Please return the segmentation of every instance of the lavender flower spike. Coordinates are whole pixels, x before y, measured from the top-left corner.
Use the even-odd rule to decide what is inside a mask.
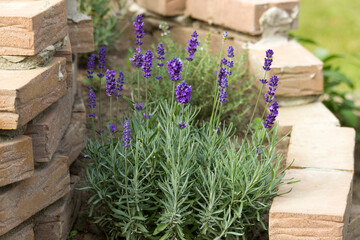
[[[89,113],[89,117],[95,117],[95,113],[91,112],[93,111],[92,109],[96,107],[96,96],[94,90],[93,92],[93,87],[88,87],[89,91],[90,90],[88,94],[88,105],[90,109],[91,113]]]
[[[110,124],[109,127],[110,132],[113,133],[116,131],[116,126],[112,124]]]
[[[144,55],[144,59],[141,69],[142,67],[143,72],[145,73],[142,75],[146,78],[150,78],[151,77],[152,65],[152,60],[155,58],[151,50],[148,50]]]
[[[179,121],[181,122],[178,124],[180,129],[184,129],[187,125],[186,126],[186,122]]]
[[[135,103],[134,106],[136,110],[142,110],[144,106],[144,103],[138,103],[140,104]]]
[[[193,34],[191,36],[192,38],[188,41],[188,45],[186,49],[187,51],[188,49],[189,57],[187,58],[185,58],[189,61],[193,61],[194,54],[197,50],[197,46],[199,46],[199,42],[197,40],[198,35],[196,31],[196,29]]]
[[[87,70],[88,76],[87,74],[88,79],[93,79],[93,75],[95,67],[95,58],[96,58],[95,54],[91,54],[91,56],[89,58],[87,65]]]
[[[267,85],[269,89],[265,95],[264,95],[266,102],[270,103],[275,97],[275,92],[278,87],[278,82],[279,80],[277,76],[275,75],[271,77],[269,83],[267,83]]]
[[[124,79],[124,74],[123,72],[119,72],[118,78],[116,82],[117,83],[116,85],[116,89],[115,96],[117,97],[121,97],[122,95],[120,94],[123,89]]]
[[[125,122],[123,126],[123,136],[122,141],[123,139],[123,145],[125,148],[131,146],[129,145],[131,132],[129,121],[130,120],[125,120]]]
[[[227,49],[228,55],[229,58],[233,58],[234,56],[234,48],[231,46],[229,46],[228,51]]]
[[[189,85],[183,81],[180,85],[179,83],[175,90],[176,92],[176,97],[178,102],[180,103],[187,104],[191,99],[191,95],[192,89],[191,85]]]
[[[266,71],[270,71],[272,62],[273,51],[270,49],[266,51],[266,58],[264,60],[264,64],[263,69]]]
[[[109,70],[109,68],[106,72],[106,94],[109,96],[115,95],[116,91],[117,90],[115,77],[116,73],[114,70]]]
[[[174,81],[180,80],[181,78],[180,72],[182,72],[182,65],[183,67],[182,61],[178,58],[174,57],[169,61],[167,63],[168,73],[170,77],[171,80]]]
[[[275,121],[277,116],[278,116],[278,110],[279,106],[277,102],[278,101],[274,101],[269,107],[269,109],[270,113],[268,114],[266,120],[265,118],[264,127],[267,128],[271,128],[273,125]]]
[[[150,112],[147,116],[146,113],[143,113],[144,118],[146,119],[150,119],[150,118],[152,114]]]
[[[136,45],[142,45],[143,42],[140,40],[144,37],[145,31],[143,29],[144,24],[143,20],[143,16],[141,15],[137,15],[136,20],[137,21],[133,22],[133,25],[135,29]]]
[[[161,61],[158,63],[156,64],[160,67],[164,66],[164,63],[160,62],[166,58],[163,56],[165,55],[165,51],[164,47],[162,43],[160,43],[157,47],[157,53],[158,55],[157,59]]]
[[[98,68],[101,69],[105,69],[106,57],[106,51],[107,51],[105,46],[101,46],[103,47],[100,47],[99,51],[99,55],[98,58],[99,56],[98,63],[99,61]]]

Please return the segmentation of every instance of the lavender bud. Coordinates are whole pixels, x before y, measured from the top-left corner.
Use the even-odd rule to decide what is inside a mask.
[[[187,104],[191,99],[191,95],[192,89],[191,85],[189,85],[183,81],[180,85],[179,83],[175,90],[176,92],[176,97],[178,102],[180,103]]]

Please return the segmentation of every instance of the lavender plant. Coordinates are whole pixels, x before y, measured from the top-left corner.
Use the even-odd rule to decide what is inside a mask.
[[[187,76],[192,60],[188,60],[183,68],[182,58],[172,57],[167,63],[167,75],[162,75],[162,81],[169,81],[173,86],[171,98],[161,98],[153,103],[140,97],[133,102],[127,98],[131,110],[119,119],[111,113],[106,131],[97,136],[94,123],[92,127],[95,138],[89,139],[86,148],[86,155],[93,160],[88,166],[86,172],[87,185],[83,189],[90,192],[90,215],[105,233],[108,239],[252,239],[252,229],[259,225],[266,229],[263,220],[272,200],[278,193],[278,187],[286,182],[284,178],[284,169],[280,169],[281,157],[275,153],[276,145],[282,140],[277,138],[277,125],[275,121],[278,113],[278,107],[275,96],[278,80],[275,76],[266,81],[266,73],[271,68],[272,55],[267,55],[264,66],[265,73],[262,88],[267,83],[269,90],[265,96],[269,106],[269,113],[265,121],[258,119],[253,121],[253,114],[244,139],[239,139],[234,135],[233,126],[222,121],[223,105],[230,100],[227,90],[231,85],[232,67],[237,65],[233,61],[233,48],[228,48],[228,59],[220,61],[216,75],[217,82],[213,97],[212,113],[209,121],[202,121],[200,126],[195,122],[200,109],[192,104],[194,95],[200,86],[189,84]],[[138,89],[144,85],[147,91],[147,80],[156,85],[157,80],[148,77],[154,64],[150,64],[154,57],[149,51],[142,53],[140,46],[132,59],[135,67],[144,71],[143,75],[138,74]],[[120,91],[115,82],[116,73],[112,70],[106,70],[107,93],[111,105],[112,97],[116,91]],[[189,59],[196,58],[197,47],[195,31],[189,44]],[[95,96],[90,88],[89,99],[90,117],[94,118]],[[136,31],[140,31],[138,26],[142,26],[138,18],[135,24]],[[163,52],[160,45],[158,53],[162,60]],[[127,79],[122,78],[118,83],[125,84]],[[260,90],[256,107],[262,94]],[[141,39],[137,33],[137,41]]]

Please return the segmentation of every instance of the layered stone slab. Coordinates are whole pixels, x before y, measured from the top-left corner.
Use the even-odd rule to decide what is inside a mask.
[[[64,44],[62,48],[58,50],[55,54],[55,57],[62,57],[66,58],[66,69],[67,75],[66,82],[68,87],[72,87],[73,85],[73,75],[72,64],[73,60],[72,53],[70,38],[68,37],[67,36],[64,40]]]
[[[75,189],[81,179],[77,176],[71,176],[71,191],[65,196],[47,208],[42,212],[35,219],[35,226],[34,231],[36,240],[53,240],[66,239],[71,230],[74,223],[76,219],[78,212],[80,208],[81,198],[80,199],[81,192]]]
[[[136,0],[136,3],[140,6],[148,10],[164,16],[173,16],[180,15],[184,14],[185,8],[185,4],[186,0]]]
[[[32,142],[32,138],[25,136],[20,136],[13,139],[0,142],[0,187],[16,182],[23,180],[32,176],[34,171],[34,164]]]
[[[69,89],[67,94],[54,104],[42,114],[38,117],[28,124],[25,134],[26,135],[31,137],[33,142],[34,155],[34,159],[36,163],[43,162],[49,162],[56,150],[70,122],[71,118],[71,112],[72,108],[71,101],[71,89]]]
[[[290,15],[295,15],[298,11],[298,0],[262,0],[258,1],[246,0],[186,0],[186,14],[196,19],[202,20],[212,24],[220,25],[226,27],[242,32],[248,33],[252,35],[260,34],[261,32],[259,21],[264,12],[273,7],[277,7],[283,9]],[[296,30],[298,23],[298,19],[296,18],[290,27]]]
[[[64,38],[67,33],[66,5],[65,0],[48,0],[44,1],[30,0],[16,0],[12,1],[0,1],[0,55],[35,55],[48,46]]]
[[[289,165],[294,160],[292,167],[305,168],[321,168],[343,170],[354,172],[354,158],[355,136],[355,130],[352,128],[328,127],[296,126],[292,129],[290,142],[286,164]]]
[[[47,66],[30,70],[19,71],[11,70],[0,70],[0,129],[13,130],[24,125],[52,104],[66,94],[66,81],[65,58],[54,58]]]
[[[69,157],[69,166],[76,160],[84,146],[84,140],[86,127],[85,126],[86,119],[86,115],[84,103],[81,97],[77,96],[73,109],[72,114],[71,121],[59,145],[57,152],[62,155],[65,155]]]
[[[0,189],[0,236],[19,225],[26,220],[41,210],[55,202],[59,199],[67,194],[70,190],[70,182],[68,158],[64,156],[55,156],[53,161],[36,169],[33,176],[16,184]]]
[[[272,75],[277,75],[279,79],[279,86],[276,92],[276,96],[281,97],[299,97],[317,95],[322,94],[323,88],[323,76],[322,71],[323,63],[310,52],[295,41],[290,41],[283,44],[276,45],[272,44],[257,44],[249,46],[249,72],[255,75],[256,86],[260,87],[259,79],[263,79],[264,71],[262,67],[264,65],[265,51],[270,48],[274,51],[273,60],[271,68],[267,75],[268,80]]]
[[[27,221],[5,234],[1,236],[0,235],[0,240],[36,240],[34,237],[34,231],[33,229],[34,225],[31,221]]]
[[[289,107],[280,107],[278,111],[279,113],[277,119],[281,127],[302,125],[305,126],[340,126],[339,120],[320,102],[317,102],[309,104]]]
[[[94,45],[93,28],[93,24],[92,19],[87,19],[77,22],[69,21],[68,25],[69,27],[69,33],[71,44],[73,54],[74,53],[85,53],[94,51]]]
[[[303,169],[291,169],[286,172],[285,179],[293,178],[293,180],[300,180],[300,182],[290,185],[284,185],[279,188],[280,193],[287,192],[292,186],[293,190],[289,193],[275,198],[270,209],[269,220],[269,236],[270,240],[301,239],[342,239],[347,232],[347,224],[349,220],[351,201],[351,190],[353,173],[343,171],[331,170]]]

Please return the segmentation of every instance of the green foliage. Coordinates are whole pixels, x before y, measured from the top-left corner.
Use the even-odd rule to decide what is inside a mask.
[[[220,130],[215,130],[206,122],[199,129],[195,124],[195,118],[200,110],[188,104],[183,110],[183,120],[189,125],[182,130],[177,126],[182,110],[180,104],[172,105],[163,99],[148,108],[153,114],[150,119],[144,119],[140,111],[131,111],[129,116],[132,132],[131,147],[123,148],[120,133],[110,134],[104,139],[104,144],[89,139],[86,149],[88,157],[94,160],[87,168],[87,186],[83,188],[89,191],[91,195],[89,202],[91,206],[90,213],[94,220],[107,235],[108,239],[117,239],[121,237],[132,239],[251,239],[251,229],[259,223],[266,229],[263,219],[279,186],[283,184],[284,170],[279,169],[282,158],[274,153],[277,142],[277,126],[268,131],[262,126],[263,122],[258,119],[254,122],[251,139],[244,141],[240,144],[238,139],[232,135],[233,129],[231,125]],[[261,154],[257,153],[258,146]]]
[[[67,236],[67,240],[71,240],[79,233],[75,230],[74,230],[70,232],[68,238]]]
[[[185,46],[175,43],[169,31],[159,39],[159,43],[163,43],[165,48],[165,60],[161,61],[166,64],[163,67],[158,67],[155,60],[153,66],[152,77],[148,84],[149,100],[154,101],[157,99],[171,99],[172,96],[173,82],[169,80],[166,63],[168,61],[175,56],[183,60],[183,69],[182,77],[186,82],[194,87],[191,100],[192,104],[200,108],[200,113],[197,115],[199,120],[209,119],[212,112],[213,101],[214,99],[213,92],[217,87],[218,81],[216,72],[218,68],[220,60],[220,55],[210,55],[210,44],[211,42],[210,33],[205,40],[200,39],[200,44],[192,62],[185,60],[189,55]],[[232,75],[229,77],[228,98],[222,109],[221,121],[225,120],[234,124],[238,132],[243,130],[246,124],[244,115],[250,110],[250,103],[254,96],[254,92],[251,92],[252,84],[247,75],[247,70],[245,66],[246,62],[246,52],[235,52],[234,66],[232,71]],[[127,77],[134,90],[137,88],[137,79],[138,73],[134,73]],[[162,76],[163,80],[154,79],[156,75]],[[153,44],[153,52],[156,53],[156,46]],[[222,53],[221,57],[224,57],[228,54]],[[131,52],[129,55],[132,56]]]
[[[92,17],[93,21],[94,30],[95,52],[98,52],[99,48],[103,45],[112,47],[116,48],[116,41],[118,40],[122,33],[129,24],[125,25],[122,29],[119,29],[119,23],[123,18],[121,17],[119,12],[125,7],[126,1],[118,0],[113,1],[111,0],[79,0],[80,11],[87,15]],[[118,10],[115,14],[111,12],[111,3],[116,4]]]

